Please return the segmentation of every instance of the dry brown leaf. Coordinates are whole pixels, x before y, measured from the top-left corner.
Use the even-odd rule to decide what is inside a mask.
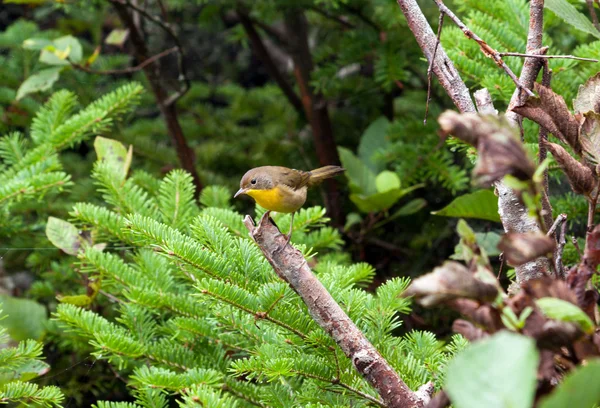
[[[552,253],[556,244],[555,240],[539,232],[528,232],[526,233],[508,233],[503,236],[498,244],[498,248],[504,252],[505,259],[510,265],[517,266],[521,265],[545,255]]]
[[[535,82],[535,89],[538,93],[539,97],[530,97],[523,105],[514,107],[513,111],[537,123],[565,143],[572,147],[577,154],[581,153],[581,148],[578,137],[579,133],[579,123],[575,117],[569,110],[562,96],[555,93],[549,88]]]
[[[545,145],[552,154],[556,160],[561,166],[565,172],[572,188],[575,193],[587,195],[594,189],[595,184],[595,178],[591,169],[584,165],[574,158],[560,145],[552,143],[546,143]]]
[[[583,114],[590,112],[600,113],[600,73],[598,73],[587,80],[585,84],[580,85],[577,97],[574,99],[573,104],[575,112]]]

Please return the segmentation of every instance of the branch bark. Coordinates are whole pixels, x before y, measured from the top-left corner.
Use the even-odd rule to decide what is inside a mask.
[[[452,62],[448,57],[441,43],[437,48],[433,69],[440,82],[460,112],[476,112],[475,108],[467,87]],[[539,227],[535,219],[528,216],[528,211],[515,194],[513,190],[501,182],[496,184],[496,190],[499,197],[499,212],[503,226],[506,232],[519,232],[538,231]],[[436,36],[419,6],[416,0],[397,0],[411,30],[428,61],[430,61],[435,50],[437,41]],[[545,257],[525,264],[516,269],[518,283],[543,276],[549,268],[549,262]],[[537,74],[533,75],[536,64],[527,63],[527,59],[519,82],[530,89]],[[533,17],[530,23],[530,32],[541,28],[539,14],[539,4],[541,3],[543,13],[543,0],[532,0],[532,11]],[[528,50],[534,51],[541,48],[541,34],[531,33],[528,37]],[[512,98],[519,97],[520,92],[518,88]],[[541,59],[531,58],[535,62]],[[539,38],[539,45],[535,46]]]
[[[251,19],[245,11],[238,8],[237,13],[239,19],[247,35],[251,42],[254,51],[257,57],[261,60],[269,74],[277,84],[290,103],[296,110],[300,117],[304,117],[305,114],[302,102],[296,93],[276,65],[271,56],[254,25]]]
[[[333,129],[329,115],[327,104],[322,95],[315,92],[310,84],[310,78],[313,71],[313,61],[308,42],[308,30],[305,15],[301,9],[291,8],[285,10],[284,17],[289,46],[289,50],[294,63],[294,72],[300,91],[304,111],[311,126],[317,157],[321,166],[332,165],[339,165],[340,161],[333,133]],[[325,181],[326,197],[325,201],[328,213],[335,225],[339,226],[343,224],[338,182],[332,178]]]
[[[285,243],[286,239],[272,222],[266,213],[256,227],[251,217],[247,215],[243,222],[248,229],[251,237],[257,244],[280,278],[287,282],[302,299],[306,305],[311,316],[335,341],[343,352],[352,362],[356,370],[377,390],[387,407],[392,408],[402,408],[423,407],[423,401],[404,382],[341,308],[311,271],[305,259],[299,251],[288,245],[279,250]]]
[[[195,159],[193,150],[191,149],[186,140],[179,122],[175,100],[168,93],[163,84],[158,64],[150,64],[143,67],[143,71],[147,78],[159,108],[167,126],[167,131],[169,136],[174,144],[181,167],[190,173],[196,187],[195,194],[198,198],[202,185],[194,164]],[[149,52],[143,35],[139,30],[129,10],[128,5],[117,0],[110,0],[124,26],[129,29],[130,37],[132,43],[131,52],[134,57],[140,64],[149,59]]]

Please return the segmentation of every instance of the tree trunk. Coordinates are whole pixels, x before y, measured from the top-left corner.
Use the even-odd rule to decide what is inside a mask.
[[[310,85],[310,77],[314,66],[308,42],[308,32],[306,18],[301,9],[287,9],[284,13],[285,23],[289,44],[289,50],[294,63],[294,74],[298,84],[305,113],[312,130],[316,153],[321,166],[330,165],[339,165],[340,161],[326,102],[322,96],[314,91]],[[333,179],[325,180],[326,194],[326,208],[335,225],[341,226],[343,222],[338,181]]]
[[[168,99],[169,95],[162,82],[159,64],[155,63],[144,66],[143,70],[147,78],[159,108],[166,124],[168,134],[174,145],[182,168],[191,174],[196,189],[195,194],[198,198],[202,185],[194,163],[195,159],[193,150],[189,147],[178,119],[176,105],[175,103],[165,103]],[[123,24],[129,31],[129,35],[133,46],[131,52],[135,59],[140,63],[148,59],[149,55],[148,49],[146,43],[127,6],[117,1],[113,1],[112,3]]]

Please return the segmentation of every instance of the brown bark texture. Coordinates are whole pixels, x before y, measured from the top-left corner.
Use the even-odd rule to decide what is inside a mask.
[[[377,390],[386,407],[393,408],[423,407],[423,401],[404,382],[341,308],[312,272],[301,252],[288,245],[280,249],[285,243],[286,239],[270,219],[267,212],[256,227],[251,217],[246,216],[244,222],[250,233],[251,238],[255,241],[280,278],[287,282],[302,299],[306,305],[311,316],[335,341],[344,353],[352,362],[356,370]]]

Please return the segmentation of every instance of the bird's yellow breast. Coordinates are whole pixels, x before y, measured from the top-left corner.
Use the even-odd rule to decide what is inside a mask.
[[[250,189],[245,193],[250,196],[262,207],[268,210],[284,213],[292,213],[299,209],[304,203],[306,196],[304,192],[304,197],[301,197],[291,192],[278,187],[275,187],[271,189]]]

